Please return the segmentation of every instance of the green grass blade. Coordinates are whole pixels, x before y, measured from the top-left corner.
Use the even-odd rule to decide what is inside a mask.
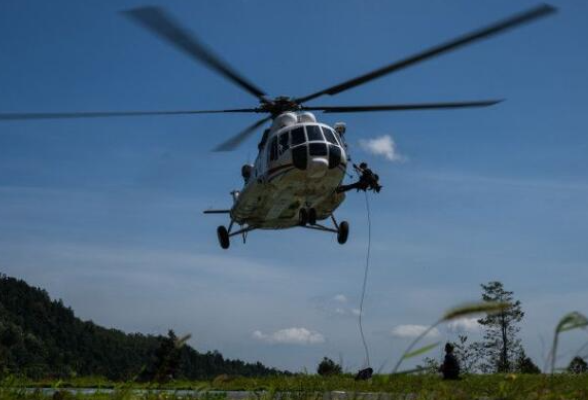
[[[478,314],[482,313],[491,314],[498,313],[506,310],[510,308],[510,304],[505,302],[479,302],[477,303],[470,303],[459,306],[452,309],[446,312],[443,317],[441,321],[448,321],[459,318],[472,315],[473,314]]]
[[[571,312],[563,317],[558,324],[556,329],[556,333],[558,333],[580,328],[588,327],[588,318],[582,314],[578,312]]]
[[[441,343],[439,342],[435,342],[435,343],[427,345],[418,349],[405,354],[402,358],[403,360],[415,357],[425,353],[431,350],[436,347]]]

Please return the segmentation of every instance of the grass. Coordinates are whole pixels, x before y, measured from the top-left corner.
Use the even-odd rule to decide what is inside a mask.
[[[172,400],[179,397],[172,392],[178,390],[192,389],[208,400],[217,400],[226,397],[210,391],[252,391],[251,400],[271,400],[275,398],[291,400],[323,400],[324,394],[335,391],[346,391],[351,394],[347,399],[360,398],[364,392],[392,394],[392,398],[411,399],[477,399],[481,398],[494,399],[588,399],[588,374],[578,375],[563,374],[547,375],[505,375],[495,374],[493,375],[470,375],[459,381],[443,381],[432,375],[412,375],[376,376],[370,381],[357,382],[349,375],[326,377],[311,375],[303,375],[287,377],[218,379],[206,382],[176,381],[158,387],[141,384],[110,382],[96,378],[76,379],[64,382],[54,382],[49,387],[61,388],[62,394],[54,396],[55,400],[84,399],[168,399]],[[35,383],[9,379],[2,382],[0,389],[0,399],[47,399],[40,391],[24,391],[25,387],[32,387]],[[88,387],[112,388],[113,392],[88,395],[74,395],[67,393],[65,388]],[[159,393],[154,389],[171,389],[171,393]],[[42,383],[47,387],[48,382],[37,382],[37,388]],[[139,389],[147,390],[142,392],[135,392]],[[96,379],[94,386],[91,379]],[[195,397],[195,393],[187,397]]]

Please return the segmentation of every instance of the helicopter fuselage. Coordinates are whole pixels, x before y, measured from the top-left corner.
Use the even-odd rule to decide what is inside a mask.
[[[276,117],[271,127],[266,131],[259,145],[259,153],[254,166],[243,166],[243,173],[245,184],[242,190],[233,192],[235,202],[230,212],[232,220],[239,224],[260,229],[280,229],[299,226],[300,209],[313,209],[319,221],[331,216],[333,212],[345,199],[345,194],[335,192],[346,174],[347,156],[343,140],[334,129],[327,125],[318,122],[313,114],[307,112],[299,113],[287,112]]]

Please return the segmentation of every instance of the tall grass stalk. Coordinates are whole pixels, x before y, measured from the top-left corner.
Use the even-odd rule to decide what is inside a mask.
[[[551,361],[551,373],[553,374],[555,371],[555,366],[557,354],[557,350],[559,335],[560,333],[576,329],[582,328],[586,328],[588,325],[588,318],[582,314],[578,312],[574,311],[567,314],[562,318],[558,324],[555,329],[554,338],[550,357]]]

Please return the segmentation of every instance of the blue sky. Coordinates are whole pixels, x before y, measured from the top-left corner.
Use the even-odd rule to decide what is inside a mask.
[[[0,124],[0,271],[43,287],[72,307],[80,317],[130,332],[163,333],[169,328],[194,334],[191,344],[199,350],[217,349],[227,356],[294,370],[313,369],[324,355],[342,360],[351,371],[362,366],[363,356],[356,319],[367,239],[364,196],[352,194],[336,214],[352,224],[349,243],[341,247],[332,236],[301,230],[253,233],[245,246],[235,241],[228,252],[219,249],[214,229],[225,222],[222,216],[202,216],[201,209],[230,205],[229,191],[240,186],[240,165],[256,156],[254,139],[232,154],[210,153],[210,149],[255,120],[253,116],[202,116],[18,122]],[[581,0],[553,2],[561,11],[552,17],[313,104],[366,104],[507,98],[493,109],[319,116],[326,123],[345,121],[354,160],[367,160],[380,175],[385,189],[372,199],[372,261],[364,319],[374,366],[392,365],[406,344],[408,325],[426,325],[455,304],[479,298],[479,283],[500,279],[522,301],[526,314],[522,334],[528,353],[542,365],[543,342],[549,343],[554,325],[565,312],[576,310],[586,313],[588,268],[588,138],[586,131],[588,83],[588,4]],[[118,11],[145,4],[137,1],[27,1],[0,1],[0,112],[206,109],[255,106],[255,99],[120,16]],[[444,1],[245,1],[152,1],[165,7],[251,80],[273,95],[303,96],[537,4],[531,1]],[[362,151],[358,142],[385,135],[392,137],[404,162],[392,162]],[[585,333],[569,333],[561,348],[568,355],[585,341]],[[455,338],[456,329],[440,328],[439,340]]]

